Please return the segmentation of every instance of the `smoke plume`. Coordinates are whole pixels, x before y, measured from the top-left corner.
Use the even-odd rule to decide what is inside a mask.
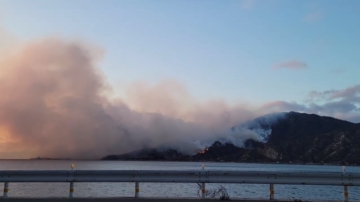
[[[185,153],[193,153],[201,150],[215,141],[231,142],[240,147],[249,138],[264,142],[271,132],[271,128],[242,125],[231,131],[231,127],[261,115],[273,112],[294,110],[299,111],[332,114],[336,113],[335,117],[350,116],[357,120],[359,116],[358,108],[342,103],[318,105],[311,103],[307,105],[277,101],[270,102],[258,107],[243,103],[233,106],[222,100],[210,100],[201,102],[197,100],[179,83],[173,80],[167,80],[154,84],[150,84],[144,81],[139,81],[127,86],[122,97],[113,98],[111,87],[100,70],[101,49],[83,43],[51,38],[31,42],[8,49],[0,48],[0,158],[27,158],[40,156],[45,157],[95,159],[111,154],[120,154],[138,149],[159,147],[164,148],[173,148]],[[351,102],[357,98],[352,87],[348,92],[352,93]],[[327,110],[336,106],[336,112]],[[265,123],[275,117],[267,117]],[[340,109],[346,113],[337,113]]]
[[[215,100],[201,103],[192,98],[186,90],[177,82],[168,80],[155,85],[149,85],[143,82],[133,83],[125,97],[116,99],[109,99],[107,95],[112,91],[98,68],[99,51],[95,51],[84,44],[52,38],[29,43],[0,59],[0,157],[5,158],[33,157],[37,156],[83,158],[98,158],[110,154],[118,154],[138,149],[167,145],[175,147],[184,152],[193,152],[197,149],[201,149],[203,140],[214,138],[236,123],[253,118],[255,114],[240,107],[232,107],[220,100]]]

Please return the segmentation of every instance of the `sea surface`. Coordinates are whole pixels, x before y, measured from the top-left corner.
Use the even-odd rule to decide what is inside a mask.
[[[299,165],[265,164],[233,163],[187,162],[169,162],[133,161],[78,161],[56,160],[0,160],[0,170],[64,170],[69,169],[73,162],[76,170],[194,170],[201,169],[202,164],[205,164],[205,170],[238,171],[268,171],[291,172],[337,172],[341,173],[341,166],[313,165]],[[343,200],[343,186],[323,186],[301,185],[294,186],[288,185],[275,185],[275,199],[306,200]],[[69,183],[10,183],[9,197],[68,197],[69,193]],[[75,183],[75,197],[130,197],[134,196],[134,183]],[[189,183],[140,183],[140,197],[187,197],[191,198],[198,197],[199,189],[197,184]],[[269,198],[269,185],[237,184],[206,184],[206,189],[216,189],[221,185],[225,187],[231,198],[243,198],[250,199]],[[349,200],[360,200],[360,187],[349,187]],[[346,172],[355,173],[360,173],[360,167],[352,166],[346,166]]]

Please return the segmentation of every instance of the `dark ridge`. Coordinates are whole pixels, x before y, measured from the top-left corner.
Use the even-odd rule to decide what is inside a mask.
[[[178,161],[209,161],[232,162],[270,162],[293,163],[324,164],[345,164],[360,165],[360,125],[330,117],[294,112],[280,113],[266,115],[233,127],[230,129],[233,130],[243,127],[253,130],[260,129],[271,129],[271,133],[266,143],[259,142],[251,139],[246,140],[242,148],[236,146],[230,143],[224,143],[216,141],[209,147],[196,154],[190,155],[185,155],[175,150],[170,149],[166,150],[150,149],[141,150],[121,155],[112,155],[102,158],[105,160],[155,160]]]

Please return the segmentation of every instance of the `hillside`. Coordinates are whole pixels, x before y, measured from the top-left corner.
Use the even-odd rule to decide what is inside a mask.
[[[360,164],[360,124],[356,124],[330,117],[325,117],[312,114],[308,114],[293,112],[283,113],[267,115],[238,125],[231,128],[231,132],[246,128],[259,134],[260,138],[257,140],[249,139],[245,141],[243,147],[238,147],[228,142],[217,141],[207,148],[197,154],[189,155],[184,155],[175,150],[168,150],[162,151],[155,149],[140,150],[135,152],[121,155],[112,155],[104,157],[103,160],[156,160],[179,161],[213,161],[236,162],[271,162],[294,163],[309,163],[350,164]]]

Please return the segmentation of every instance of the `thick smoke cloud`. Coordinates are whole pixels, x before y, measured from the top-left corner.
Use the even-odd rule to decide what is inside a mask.
[[[211,144],[216,140],[231,142],[241,147],[244,140],[250,138],[263,141],[261,134],[268,134],[270,130],[262,131],[251,131],[243,127],[230,131],[231,127],[262,115],[274,112],[295,111],[314,113],[333,116],[350,120],[359,120],[358,95],[359,90],[358,86],[338,91],[312,92],[312,99],[318,98],[327,99],[327,103],[319,105],[312,100],[306,104],[292,103],[281,101],[270,102],[258,107],[243,103],[232,106],[221,100],[198,101],[178,82],[171,80],[166,80],[156,84],[150,84],[143,81],[134,83],[127,88],[123,97],[114,99],[111,95],[111,87],[99,70],[99,60],[103,51],[83,43],[66,41],[52,38],[44,40],[35,41],[5,52],[1,55],[0,62],[0,158],[27,158],[40,156],[66,158],[85,158],[90,159],[99,158],[109,154],[119,154],[139,149],[156,147],[165,148],[174,148],[186,153],[196,152]]]
[[[40,154],[52,156],[66,156],[71,155],[91,157],[106,152],[110,152],[121,140],[117,134],[121,132],[117,125],[105,111],[109,105],[108,101],[102,94],[106,89],[106,84],[95,68],[90,53],[84,50],[77,44],[64,42],[59,40],[50,39],[29,44],[21,50],[6,57],[0,64],[1,71],[0,78],[0,126],[14,144],[6,143],[7,150],[11,150],[17,147],[34,154]]]
[[[6,54],[6,50],[10,47],[14,46],[17,42],[14,36],[13,36],[9,33],[6,30],[2,29],[1,25],[0,26],[0,55],[2,55]],[[1,12],[0,14],[0,23],[1,23]]]
[[[245,103],[239,104],[236,106],[229,106],[225,101],[219,100],[210,100],[203,102],[199,102],[194,98],[191,95],[181,84],[173,80],[165,80],[154,85],[144,82],[137,82],[127,88],[127,93],[124,99],[129,106],[136,111],[147,113],[156,113],[190,122],[195,123],[209,127],[213,127],[213,130],[222,129],[216,132],[220,133],[225,128],[227,129],[240,122],[245,121],[249,118],[254,117],[255,113],[251,106]]]
[[[173,146],[185,152],[193,152],[203,146],[200,142],[205,139],[213,138],[229,127],[242,121],[255,117],[254,113],[235,107],[231,107],[220,101],[211,101],[201,104],[192,99],[178,83],[166,81],[155,86],[147,87],[143,85],[135,84],[131,88],[132,94],[123,99],[111,100],[106,96],[110,90],[106,81],[96,67],[98,54],[83,44],[55,39],[48,39],[31,43],[2,59],[0,65],[0,126],[1,132],[0,145],[2,157],[32,157],[39,156],[85,158],[98,158],[108,154],[117,154],[143,148],[165,145]],[[129,106],[124,100],[133,103]]]

